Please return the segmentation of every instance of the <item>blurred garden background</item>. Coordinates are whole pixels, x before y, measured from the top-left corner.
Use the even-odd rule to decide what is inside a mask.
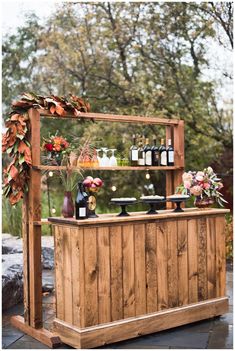
[[[233,101],[233,79],[232,64],[233,42],[233,2],[184,2],[170,3],[146,2],[110,3],[106,2],[84,3],[56,3],[53,9],[49,9],[46,16],[37,17],[37,11],[28,4],[28,13],[22,13],[21,24],[15,26],[14,31],[3,31],[2,48],[2,103],[4,120],[9,114],[12,101],[17,99],[21,93],[31,91],[44,96],[51,94],[67,96],[71,93],[89,100],[93,112],[150,116],[185,119],[185,144],[186,170],[201,170],[208,166],[212,166],[224,183],[223,193],[231,211],[233,204],[233,137],[232,133]],[[144,134],[151,139],[156,134],[158,143],[165,130],[158,127],[125,126],[120,123],[87,122],[59,120],[42,120],[42,138],[57,132],[72,142],[77,138],[81,146],[88,137],[94,147],[116,148],[120,157],[128,157],[129,148],[132,144],[132,134]],[[108,204],[111,197],[134,196],[155,193],[163,196],[165,189],[164,172],[150,172],[150,179],[146,179],[146,172],[118,171],[107,172],[85,171],[82,176],[90,175],[104,179],[104,185],[98,196],[98,213],[118,210]],[[60,178],[55,175],[50,177],[45,173],[42,178],[42,214],[44,218],[53,215],[60,216],[64,193]],[[3,232],[21,236],[21,204],[11,207],[7,200],[3,199]],[[227,216],[227,256],[232,257],[232,215]],[[43,234],[50,234],[49,226],[43,226]],[[7,161],[7,156],[3,154],[3,167]],[[145,209],[141,204],[134,209]]]

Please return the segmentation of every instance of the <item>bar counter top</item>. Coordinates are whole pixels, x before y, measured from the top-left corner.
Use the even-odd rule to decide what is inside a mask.
[[[77,220],[73,217],[74,218],[53,217],[49,217],[47,220],[53,224],[64,224],[78,226],[95,225],[112,223],[133,222],[140,221],[144,221],[148,220],[148,221],[160,219],[172,219],[189,218],[201,216],[216,215],[223,215],[231,211],[228,209],[209,208],[205,209],[191,208],[185,208],[183,212],[174,212],[172,209],[168,210],[158,210],[158,214],[152,214],[150,215],[145,212],[129,212],[130,216],[123,217],[117,216],[117,213],[99,214],[97,218],[90,218],[81,220]]]

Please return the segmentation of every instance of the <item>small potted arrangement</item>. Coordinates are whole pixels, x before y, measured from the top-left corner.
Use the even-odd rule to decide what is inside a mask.
[[[227,201],[223,198],[223,194],[219,191],[223,186],[221,179],[218,178],[211,167],[207,167],[202,171],[197,171],[199,172],[193,171],[185,172],[182,177],[183,183],[177,187],[176,192],[178,193],[191,195],[195,196],[194,205],[199,208],[204,208],[212,206],[216,201],[219,205],[223,207],[223,203],[227,203]]]
[[[103,181],[99,178],[94,178],[90,176],[88,176],[84,179],[83,184],[86,190],[89,194],[88,199],[88,218],[95,218],[99,216],[95,213],[96,205],[96,198],[94,194],[98,192],[102,186],[103,185]]]
[[[69,147],[70,145],[67,140],[63,137],[58,135],[57,134],[53,135],[46,139],[44,137],[44,140],[42,146],[42,150],[46,152],[47,159],[51,164],[56,165],[61,165],[62,160],[64,155],[70,152],[71,151]]]

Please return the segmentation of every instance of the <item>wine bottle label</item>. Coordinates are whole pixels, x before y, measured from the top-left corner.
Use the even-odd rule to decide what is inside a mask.
[[[168,159],[170,163],[174,163],[174,151],[169,151],[168,154]]]
[[[151,151],[147,151],[145,155],[145,163],[146,165],[150,165],[151,167],[152,163],[152,152]]]
[[[158,152],[154,152],[154,158],[155,162],[158,162],[159,158],[159,153]]]
[[[140,158],[138,161],[138,165],[144,166],[145,165],[145,161],[144,158]]]
[[[167,154],[166,151],[163,151],[161,154],[161,165],[166,166],[167,164],[167,156],[166,158]]]
[[[79,210],[79,217],[86,217],[86,208],[84,207],[80,207]]]
[[[138,161],[138,150],[132,150],[131,153],[131,160],[134,161]]]

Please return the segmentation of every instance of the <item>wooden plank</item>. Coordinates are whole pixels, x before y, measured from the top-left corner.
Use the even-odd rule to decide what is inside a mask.
[[[123,242],[123,288],[124,318],[128,318],[134,316],[135,316],[135,296],[134,292],[135,288],[135,283],[134,254],[134,238],[133,225],[126,224],[128,225],[123,226],[122,230]]]
[[[175,125],[174,128],[174,138],[173,142],[174,146],[174,162],[176,166],[183,167],[183,169],[185,165],[184,162],[184,121],[180,119],[178,125]]]
[[[84,278],[85,280],[84,303],[85,327],[89,326],[94,325],[98,323],[98,294],[97,287],[98,275],[97,252],[97,227],[91,227],[89,228],[84,228],[84,254],[83,252],[84,258]]]
[[[56,317],[62,320],[64,319],[64,304],[65,294],[64,290],[63,273],[63,265],[64,267],[63,260],[64,260],[63,253],[63,234],[61,228],[61,226],[53,226],[54,230],[54,251],[55,273],[55,282],[56,304]]]
[[[165,177],[166,175],[166,197],[167,197],[175,193],[174,184],[174,172],[172,171],[168,171],[170,172],[166,172]],[[174,204],[174,203],[167,201],[166,204],[166,209],[173,209],[175,205]]]
[[[123,283],[122,260],[122,226],[110,226],[110,250],[111,272],[111,320],[113,321],[118,320],[123,318]]]
[[[147,313],[153,312],[157,311],[158,307],[157,295],[158,291],[157,276],[157,230],[156,223],[152,222],[146,224],[146,280],[147,308]]]
[[[169,221],[167,224],[167,244],[168,252],[167,256],[168,260],[167,269],[168,279],[167,277],[168,283],[168,307],[174,307],[178,306],[178,273],[177,242],[177,222],[175,221]]]
[[[168,292],[167,269],[167,229],[166,222],[157,222],[157,276],[158,294],[157,298],[158,304],[158,310],[160,310],[164,309],[168,307]]]
[[[85,327],[85,280],[85,271],[84,252],[84,229],[81,227],[79,227],[79,276],[80,274],[79,280],[80,288],[79,286],[80,294],[80,323],[81,327]]]
[[[109,225],[114,223],[118,224],[122,223],[131,222],[134,224],[138,221],[144,221],[148,222],[151,219],[157,220],[168,219],[176,219],[174,220],[183,219],[190,219],[205,216],[216,215],[220,215],[231,212],[229,210],[223,209],[210,209],[200,210],[196,208],[187,208],[182,212],[174,212],[171,210],[159,210],[157,214],[153,215],[149,215],[144,212],[129,212],[130,216],[124,217],[118,217],[116,213],[105,214],[101,215],[97,218],[88,219],[82,220],[76,220],[75,218],[49,217],[48,219],[51,223],[66,224],[70,225],[85,226],[105,224]]]
[[[63,265],[63,273],[64,297],[63,301],[64,309],[64,321],[71,323],[73,322],[73,304],[72,283],[72,270],[73,268],[71,264],[71,235],[70,228],[65,226],[59,228],[63,237],[62,247]]]
[[[59,337],[46,329],[43,328],[37,329],[28,325],[29,324],[25,323],[24,318],[18,315],[16,316],[11,317],[11,324],[15,327],[19,329],[23,332],[33,337],[33,338],[46,345],[50,348],[55,348],[60,346],[61,345],[61,341]]]
[[[98,227],[97,237],[98,257],[98,317],[99,323],[106,323],[111,321],[111,296],[110,289],[110,244],[109,231],[109,227]]]
[[[110,167],[83,167],[83,169],[90,170],[97,170],[114,171],[118,170],[122,171],[135,170],[143,171],[150,170],[159,170],[170,171],[179,169],[182,167],[172,166],[114,166]],[[33,169],[44,171],[46,170],[51,171],[55,171],[66,170],[66,166],[57,166],[43,165],[39,165],[37,166],[33,165]],[[80,169],[76,166],[71,167],[72,170],[76,170]]]
[[[212,318],[227,312],[228,310],[228,298],[220,298],[201,302],[194,304],[153,313],[120,321],[105,324],[84,329],[79,329],[59,320],[54,319],[54,330],[60,337],[62,341],[76,348],[86,349],[104,345],[149,334],[176,327],[201,320]]]
[[[178,305],[180,306],[188,304],[188,291],[189,287],[188,280],[188,249],[187,228],[187,220],[179,220],[177,222],[178,244],[178,299]]]
[[[135,307],[136,311],[135,312],[136,316],[146,313],[146,275],[145,268],[146,264],[145,259],[145,224],[138,224],[134,226],[135,244]]]
[[[216,296],[216,245],[215,241],[216,237],[215,218],[207,218],[207,271],[208,291],[208,298],[215,298]]]
[[[197,220],[193,219],[189,219],[191,220],[188,220],[188,268],[189,290],[189,303],[193,303],[198,301],[198,268],[197,257],[198,253],[197,252],[198,248],[197,225]]]
[[[71,264],[71,268],[72,290],[72,324],[76,326],[81,327],[81,310],[80,291],[80,287],[81,283],[80,278],[80,237],[83,232],[83,229],[81,228],[70,227],[71,252]]]
[[[85,113],[81,112],[78,117],[70,114],[66,114],[62,116],[54,115],[52,115],[49,111],[43,110],[38,110],[40,113],[42,117],[57,118],[61,119],[63,118],[80,119],[78,118],[86,119],[90,120],[91,119],[99,121],[117,122],[132,123],[156,124],[165,125],[176,125],[181,121],[177,119],[170,119],[155,117],[140,116],[120,115],[107,114],[97,113]]]
[[[29,247],[28,218],[28,196],[27,193],[24,197],[22,207],[22,227],[23,249],[23,277],[24,299],[24,319],[26,324],[30,324],[30,312],[29,314],[30,307],[29,286],[29,272],[28,257]]]
[[[201,301],[207,299],[207,245],[206,241],[207,237],[207,231],[206,218],[199,218],[198,223],[198,301]]]
[[[216,233],[216,295],[217,297],[221,296],[225,296],[226,284],[226,264],[225,243],[225,221],[224,217],[218,217],[215,219]]]
[[[29,275],[29,288],[30,310],[29,309],[30,317],[30,326],[37,328],[42,328],[42,282],[41,259],[41,227],[37,226],[34,226],[34,221],[41,220],[41,174],[39,170],[30,169],[29,189],[28,193],[29,205],[28,209],[29,227],[29,246],[28,255]],[[30,129],[30,138],[32,154],[32,162],[35,166],[40,164],[40,116],[37,110],[33,109],[29,109]]]

